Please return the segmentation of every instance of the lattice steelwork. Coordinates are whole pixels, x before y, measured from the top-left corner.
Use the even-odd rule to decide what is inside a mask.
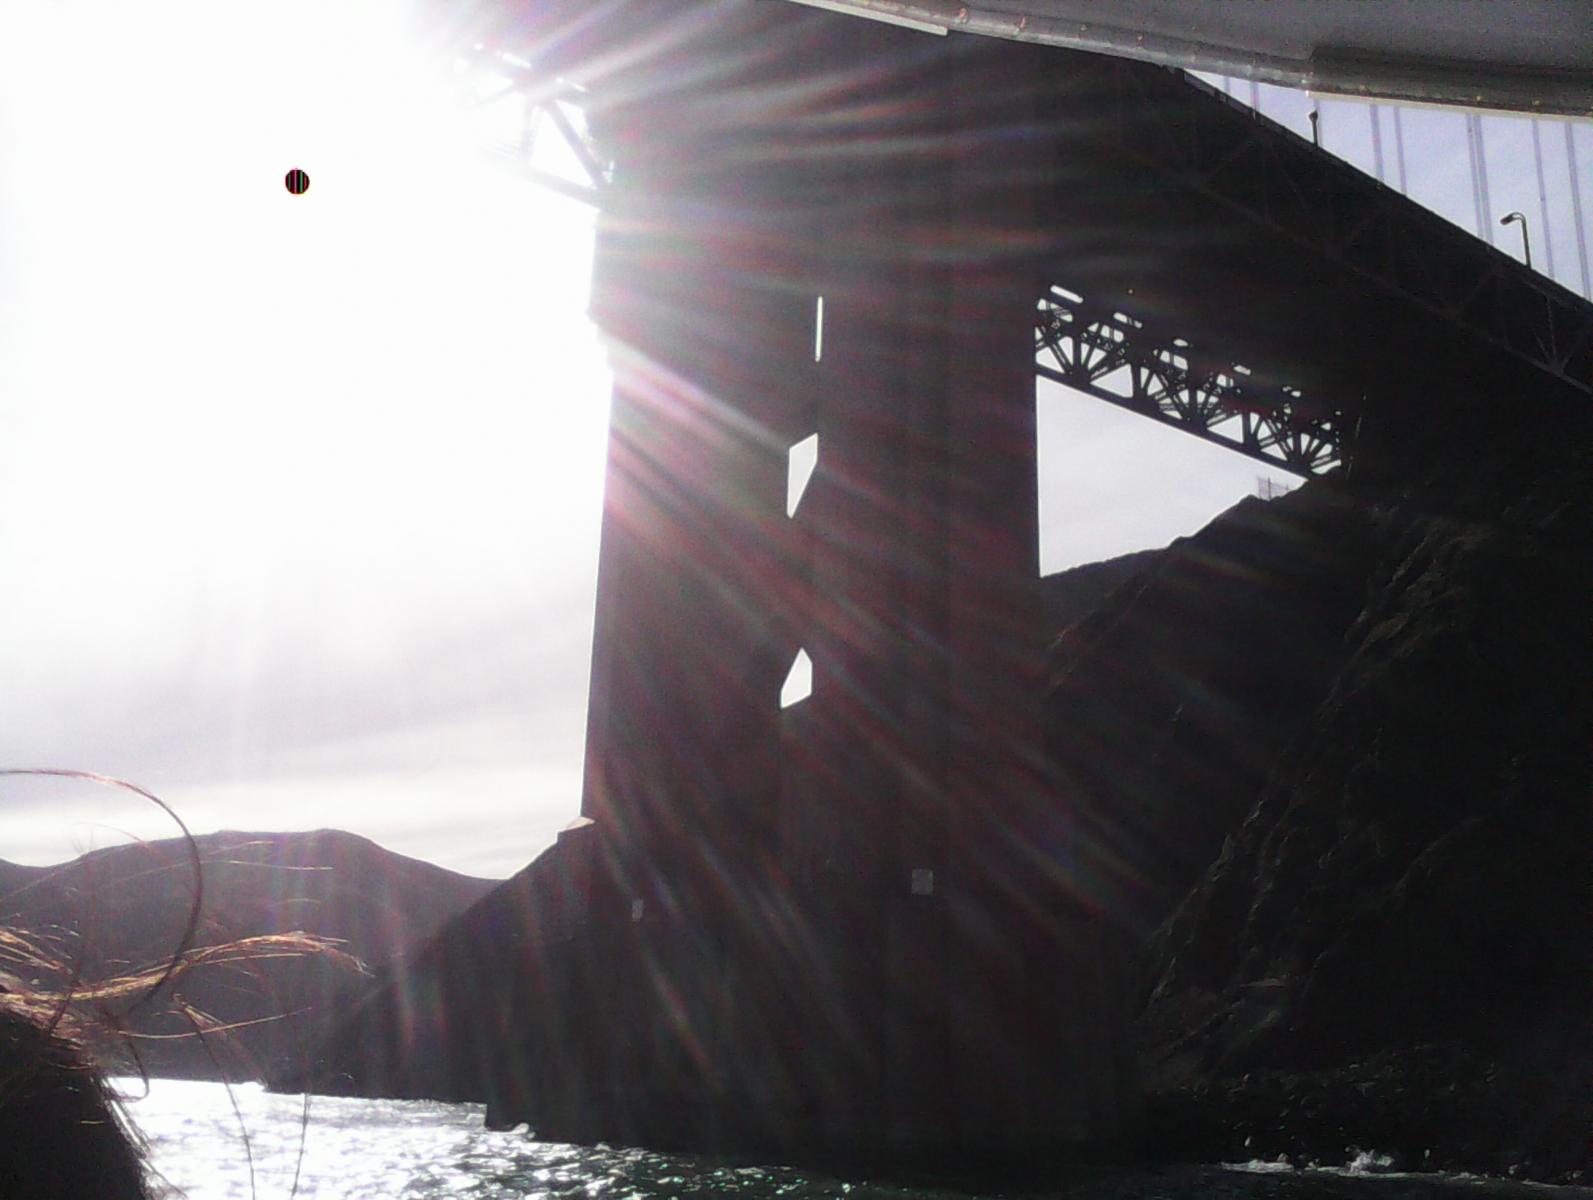
[[[1117,59],[1098,59],[1080,65],[1114,92],[1118,102],[1100,109],[1095,129],[1104,147],[1135,160],[1181,188],[1243,214],[1302,247],[1358,274],[1372,289],[1385,289],[1466,331],[1467,335],[1523,362],[1584,396],[1593,395],[1593,304],[1490,246],[1458,247],[1451,224],[1381,184],[1198,80],[1135,70]],[[1177,104],[1181,88],[1205,90],[1221,105]],[[1233,121],[1233,109],[1247,118]]]
[[[1036,372],[1041,376],[1302,476],[1319,475],[1340,463],[1342,420],[1301,412],[1301,390],[1288,386],[1262,388],[1248,382],[1249,370],[1240,364],[1194,366],[1188,342],[1178,337],[1167,342],[1146,333],[1143,324],[1125,313],[1092,310],[1078,294],[1054,285],[1038,303],[1035,322]]]
[[[517,107],[511,136],[488,147],[490,152],[512,163],[533,182],[581,202],[601,207],[603,192],[611,181],[614,166],[586,131],[583,107],[587,96],[580,87],[560,78],[544,78],[528,60],[512,54],[479,46],[460,56],[461,65],[470,73],[479,93],[473,98],[478,109],[506,103]],[[540,131],[551,128],[579,167],[584,179],[572,179],[536,165],[533,153]]]

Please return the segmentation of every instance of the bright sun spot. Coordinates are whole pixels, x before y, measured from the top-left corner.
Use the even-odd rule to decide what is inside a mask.
[[[344,827],[442,864],[493,875],[516,871],[578,810],[609,391],[603,348],[587,316],[594,210],[527,176],[582,182],[583,166],[544,109],[531,124],[505,73],[461,64],[414,16],[421,0],[0,0],[0,681],[0,766],[61,766],[132,778],[172,802],[195,829]],[[1041,569],[1049,571],[1186,534],[1252,487],[1257,466],[1123,413],[1040,390]],[[23,862],[60,861],[93,840],[95,821],[164,837],[172,831],[147,810],[20,784],[0,790],[0,855]],[[794,512],[813,467],[814,439],[792,457],[788,509]],[[782,701],[793,703],[815,685],[804,653]],[[293,168],[309,174],[308,191],[292,196],[283,181]]]
[[[483,84],[454,74],[392,4],[368,0],[279,0],[275,4],[23,2],[0,14],[0,552],[9,588],[0,613],[14,637],[0,652],[11,685],[54,712],[51,729],[94,715],[68,692],[136,671],[156,701],[183,687],[249,710],[250,683],[313,670],[321,682],[268,703],[348,705],[361,671],[391,693],[391,660],[429,638],[457,640],[514,612],[531,624],[591,586],[600,506],[607,387],[602,351],[585,315],[593,213],[518,176],[484,151],[518,119],[515,99],[471,108],[460,95]],[[261,743],[186,772],[234,779],[285,746]],[[579,774],[579,719],[564,718],[573,734],[559,824],[574,810]],[[117,761],[110,734],[69,765],[106,769]],[[309,191],[291,196],[282,181],[293,167],[309,173]]]

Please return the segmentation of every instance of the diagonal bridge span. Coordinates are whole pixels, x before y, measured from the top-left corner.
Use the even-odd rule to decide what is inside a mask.
[[[1036,324],[1037,373],[1301,475],[1317,474],[1342,463],[1368,406],[1405,406],[1424,393],[1507,395],[1522,391],[1590,395],[1593,385],[1593,306],[1234,100],[1182,74],[1085,54],[1053,51],[1053,87],[1035,102],[1060,158],[1092,161],[1094,204],[1068,203],[1066,163],[1051,167],[1057,190],[1050,219],[1088,232],[1089,241],[1135,248],[1103,269],[1064,253],[1045,277]],[[688,42],[737,19],[737,3],[660,4],[643,15],[625,0],[609,0],[578,19],[558,3],[535,4],[539,28],[563,32],[557,53],[538,50],[524,27],[487,26],[474,55],[508,78],[559,126],[589,176],[576,186],[532,168],[537,180],[600,205],[611,168],[591,138],[572,129],[555,101],[578,101],[600,115],[615,93],[660,84],[614,77],[608,40],[616,26]],[[790,19],[777,13],[769,24],[772,44],[783,50]],[[573,90],[561,71],[587,81]],[[1122,380],[1101,382],[1131,363]]]

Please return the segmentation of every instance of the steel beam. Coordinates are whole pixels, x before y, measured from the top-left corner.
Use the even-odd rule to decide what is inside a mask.
[[[1035,320],[1036,373],[1040,376],[1303,477],[1322,474],[1343,462],[1343,415],[1336,409],[1324,415],[1320,402],[1302,405],[1302,392],[1296,387],[1251,385],[1249,367],[1235,363],[1216,365],[1208,356],[1203,367],[1187,340],[1159,338],[1127,313],[1092,310],[1078,294],[1054,285],[1038,303]]]
[[[589,134],[572,120],[565,107],[580,112],[587,93],[561,77],[544,75],[536,66],[511,53],[477,47],[461,56],[467,64],[507,80],[501,89],[477,101],[480,107],[517,97],[523,105],[521,137],[518,144],[494,147],[494,156],[509,160],[529,181],[594,207],[601,207],[604,193],[612,178],[613,164]],[[553,128],[579,165],[586,180],[571,180],[532,163],[536,126],[540,118]]]

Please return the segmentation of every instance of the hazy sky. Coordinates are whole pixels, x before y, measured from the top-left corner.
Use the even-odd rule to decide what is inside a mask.
[[[389,3],[365,0],[273,0],[272,4],[9,0],[0,8],[0,767],[71,767],[130,778],[172,802],[195,830],[342,827],[457,869],[501,877],[523,865],[578,809],[608,387],[603,347],[584,316],[593,226],[589,210],[509,175],[481,155],[482,131],[430,80]],[[1254,489],[1260,465],[1047,385],[1040,395],[1043,563],[1048,570],[1170,541]],[[0,782],[0,858],[44,864],[134,832],[169,836],[158,815],[86,784]],[[290,197],[281,180],[291,166],[310,172],[310,192]]]
[[[516,869],[575,810],[578,792],[607,397],[603,352],[585,316],[592,213],[482,162],[472,131],[422,71],[387,3],[14,3],[0,10],[0,765],[76,767],[132,778],[172,802],[195,829],[348,826],[400,850],[493,875]],[[114,836],[96,823],[165,836],[171,829],[116,795],[84,786],[6,784],[0,791],[0,858],[50,862]],[[311,173],[310,192],[290,197],[282,175],[296,165]]]

